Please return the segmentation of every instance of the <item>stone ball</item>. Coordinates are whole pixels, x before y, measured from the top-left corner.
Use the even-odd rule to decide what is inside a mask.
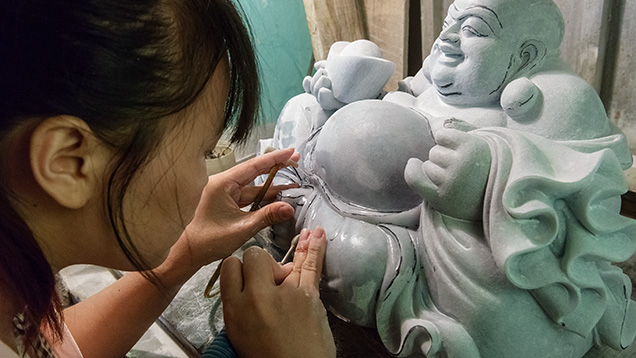
[[[399,212],[414,208],[422,202],[421,198],[411,190],[404,178],[404,170],[408,160],[414,157],[426,162],[430,150],[435,143],[427,118],[415,110],[392,102],[377,100],[364,100],[347,105],[333,114],[322,129],[316,141],[313,166],[314,171],[325,183],[329,192],[348,204],[366,209],[384,212]]]

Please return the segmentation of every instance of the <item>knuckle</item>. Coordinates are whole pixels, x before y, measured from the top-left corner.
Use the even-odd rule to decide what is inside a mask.
[[[243,261],[246,262],[261,259],[262,256],[264,252],[264,250],[260,248],[255,246],[251,246],[244,251],[243,256]]]
[[[298,266],[294,266],[292,270],[292,273],[290,274],[299,275],[300,275],[303,269],[299,264]]]
[[[438,167],[433,161],[429,160],[422,164],[422,168],[425,174],[429,175],[429,176],[437,172],[436,171],[436,170]]]
[[[317,272],[318,267],[322,260],[320,249],[316,247],[309,245],[308,252],[302,267],[303,271],[313,272]]]
[[[302,269],[305,273],[312,272],[317,272],[317,260],[312,258],[307,258],[303,264]]]
[[[447,127],[441,127],[435,134],[435,138],[437,142],[447,140],[449,137],[449,133],[453,130]]]
[[[429,161],[434,162],[436,163],[444,159],[443,147],[442,147],[438,145],[432,148],[429,152]]]
[[[264,227],[274,224],[278,222],[278,216],[276,212],[270,208],[268,208],[264,214],[263,218],[259,223]]]
[[[318,94],[324,99],[329,100],[334,98],[333,93],[330,89],[324,87],[319,89]]]

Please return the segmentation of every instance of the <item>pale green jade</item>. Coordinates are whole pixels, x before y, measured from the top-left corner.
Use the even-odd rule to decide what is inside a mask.
[[[278,148],[295,147],[302,155],[299,169],[280,171],[277,182],[301,182],[301,188],[284,191],[279,198],[290,203],[297,209],[293,222],[273,227],[275,244],[283,246],[303,228],[324,227],[329,240],[321,286],[323,300],[331,312],[352,323],[376,328],[386,348],[398,357],[581,357],[594,346],[608,346],[620,351],[632,343],[636,334],[636,303],[630,299],[632,287],[629,278],[611,263],[624,261],[636,252],[636,221],[620,216],[620,195],[627,190],[622,172],[633,162],[624,135],[609,122],[602,104],[593,88],[569,69],[561,59],[559,51],[564,29],[563,19],[553,0],[457,0],[450,8],[443,30],[418,74],[401,82],[399,91],[383,94],[389,69],[378,48],[369,42],[336,43],[328,59],[318,65],[317,75],[304,79],[305,93],[290,100],[281,115],[271,144]]]

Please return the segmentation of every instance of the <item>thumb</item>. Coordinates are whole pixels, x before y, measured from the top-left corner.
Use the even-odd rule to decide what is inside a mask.
[[[310,76],[306,76],[303,80],[302,85],[303,83],[303,89],[304,89],[306,93],[310,93],[311,95],[311,83],[312,77]]]
[[[291,262],[284,265],[278,265],[278,267],[275,267],[274,272],[274,278],[276,285],[277,285],[281,284],[292,271],[293,269],[293,262]]]
[[[326,60],[321,60],[316,62],[315,62],[314,66],[315,70],[318,70],[326,67]]]
[[[284,222],[294,217],[294,208],[289,204],[284,202],[278,201],[267,205],[255,211],[248,213],[246,221],[243,226],[251,232],[255,233],[269,226]]]
[[[323,109],[328,110],[333,110],[338,109],[344,106],[346,104],[336,99],[332,90],[327,88],[320,88],[319,92],[318,90],[317,100]]]
[[[406,182],[412,190],[425,199],[434,197],[438,195],[438,187],[430,179],[423,169],[424,162],[416,158],[409,159],[405,168],[404,177]]]

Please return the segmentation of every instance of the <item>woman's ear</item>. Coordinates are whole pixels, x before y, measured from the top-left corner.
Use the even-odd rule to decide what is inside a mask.
[[[108,151],[93,134],[89,126],[83,120],[72,116],[62,115],[47,118],[38,125],[32,132],[29,151],[31,168],[36,181],[50,196],[62,206],[72,209],[78,209],[84,206],[93,195],[100,192],[102,183],[101,178],[104,173]]]

